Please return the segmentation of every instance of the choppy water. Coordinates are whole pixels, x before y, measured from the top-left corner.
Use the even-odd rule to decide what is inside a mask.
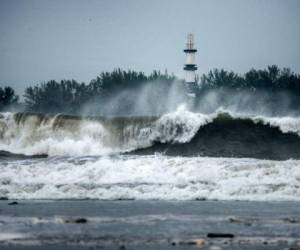
[[[240,115],[223,112],[208,114],[193,113],[181,107],[177,111],[157,117],[141,117],[109,118],[98,117],[90,118],[56,115],[21,113],[5,113],[0,116],[0,166],[0,196],[12,199],[89,199],[111,200],[124,199],[149,200],[200,200],[204,199],[223,200],[243,200],[300,201],[300,117],[260,117]],[[39,158],[25,157],[25,155],[44,156],[48,158]],[[20,154],[14,155],[7,152]]]

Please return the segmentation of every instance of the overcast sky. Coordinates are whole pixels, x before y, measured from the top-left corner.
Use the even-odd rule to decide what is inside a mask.
[[[300,74],[300,0],[193,0],[64,0],[0,0],[0,86],[8,85],[16,88],[20,94],[26,86],[53,79],[73,79],[88,82],[103,71],[110,71],[115,68],[132,69],[149,73],[154,69],[167,70],[181,77],[183,76],[182,68],[185,57],[183,51],[187,32],[194,32],[198,50],[197,59],[200,75],[214,68],[223,68],[241,73],[253,68],[263,68],[271,64],[290,68]]]

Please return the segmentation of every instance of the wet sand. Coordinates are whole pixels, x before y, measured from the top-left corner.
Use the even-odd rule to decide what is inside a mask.
[[[135,249],[200,249],[262,249],[300,249],[300,202],[274,202],[184,201],[97,201],[93,200],[71,201],[44,201],[20,200],[15,203],[11,200],[1,200],[0,205],[0,249],[48,249]]]

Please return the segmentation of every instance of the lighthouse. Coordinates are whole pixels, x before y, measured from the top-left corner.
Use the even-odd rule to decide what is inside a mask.
[[[196,74],[197,66],[195,62],[195,57],[197,50],[194,46],[194,35],[192,34],[188,34],[187,39],[186,47],[184,50],[184,51],[186,55],[186,64],[184,65],[185,77],[185,82],[187,90],[189,96],[194,96],[193,91],[195,88],[197,83],[197,79]]]

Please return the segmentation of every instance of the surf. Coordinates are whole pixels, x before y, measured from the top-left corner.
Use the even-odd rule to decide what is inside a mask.
[[[173,157],[156,154],[157,155],[141,156],[120,155],[110,156],[68,157],[64,156],[18,161],[10,161],[6,164],[0,164],[0,197],[6,197],[10,199],[72,199],[77,200],[88,199],[111,200],[221,200],[300,201],[300,175],[299,160],[278,161],[243,158],[199,157]]]

